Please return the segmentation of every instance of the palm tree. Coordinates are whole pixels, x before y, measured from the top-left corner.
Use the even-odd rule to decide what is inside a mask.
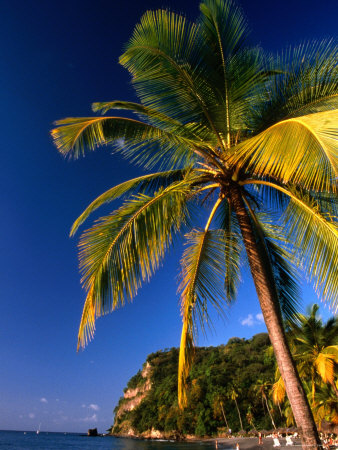
[[[252,412],[251,407],[249,406],[246,416],[247,421],[249,425],[254,429],[252,430],[256,430],[256,428],[254,422],[254,416]]]
[[[293,357],[297,365],[298,370],[305,386],[312,409],[315,411],[315,417],[322,418],[321,413],[327,409],[317,406],[323,404],[325,395],[327,396],[327,403],[332,403],[331,395],[337,401],[338,393],[335,367],[338,362],[338,323],[337,318],[332,317],[324,325],[321,319],[318,315],[319,306],[314,303],[309,310],[308,315],[302,315],[298,314],[298,323],[292,322],[287,325],[289,341]],[[273,389],[273,396],[274,402],[279,404],[284,401],[285,395],[285,388],[284,383],[277,369],[276,376],[277,380]],[[323,387],[326,383],[327,387]],[[320,392],[317,394],[318,388]]]
[[[234,401],[238,415],[240,424],[240,430],[244,430],[241,416],[237,400],[238,397],[240,392],[240,389],[233,386],[232,386],[230,390],[229,397]]]
[[[320,430],[323,422],[332,423],[338,426],[338,408],[337,399],[335,394],[326,383],[316,390],[313,406],[314,416],[317,424]]]
[[[299,316],[300,324],[290,323],[290,334],[293,351],[293,355],[300,375],[311,380],[311,384],[312,400],[314,400],[317,379],[330,385],[338,398],[338,392],[335,381],[335,366],[338,362],[338,322],[337,318],[333,317],[324,325],[318,315],[319,306],[315,304],[311,308],[308,316],[303,315]]]
[[[213,401],[214,408],[214,412],[217,416],[218,414],[219,409],[220,409],[227,430],[229,429],[229,425],[227,419],[224,409],[224,405],[225,393],[223,392],[217,392],[215,396],[214,397],[214,403]]]
[[[248,28],[241,11],[232,0],[206,0],[200,5],[201,13],[197,23],[191,23],[183,16],[163,10],[145,12],[119,61],[130,72],[140,103],[116,101],[93,104],[93,110],[105,114],[108,110],[117,109],[134,112],[138,117],[133,119],[114,116],[70,118],[58,121],[52,135],[59,150],[65,156],[76,157],[101,145],[112,145],[116,151],[145,168],[158,170],[115,186],[94,200],[75,222],[71,231],[72,236],[94,209],[123,195],[124,203],[110,215],[102,218],[83,234],[80,240],[80,265],[83,286],[87,292],[79,330],[79,345],[84,346],[93,335],[96,318],[132,300],[143,282],[148,280],[161,263],[175,236],[185,234],[186,246],[181,263],[181,293],[183,324],[179,360],[179,402],[182,408],[186,402],[186,392],[198,322],[203,327],[208,315],[208,301],[220,311],[235,299],[241,258],[247,258],[270,337],[298,426],[302,429],[304,444],[312,449],[320,442],[310,409],[286,341],[282,317],[290,317],[296,311],[298,286],[294,263],[298,265],[313,282],[318,293],[336,309],[338,278],[331,266],[337,257],[338,235],[336,219],[337,159],[335,122],[337,118],[337,49],[332,42],[313,43],[295,48],[276,58],[269,57],[248,42]],[[210,210],[202,228],[203,215],[198,215],[202,205]],[[196,227],[190,228],[194,217]]]
[[[271,385],[270,383],[261,379],[258,379],[255,386],[254,385],[254,390],[260,395],[262,400],[263,410],[264,412],[264,407],[265,407],[270,417],[270,419],[274,429],[276,429],[276,426],[272,415],[268,404],[267,393]]]

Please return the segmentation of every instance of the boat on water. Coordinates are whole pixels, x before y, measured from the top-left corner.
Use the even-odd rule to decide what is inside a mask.
[[[36,432],[37,436],[40,432],[41,426],[41,423],[40,423],[37,431]]]

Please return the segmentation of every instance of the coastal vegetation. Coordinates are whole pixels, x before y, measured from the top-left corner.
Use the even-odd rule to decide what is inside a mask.
[[[154,353],[148,356],[145,365],[147,372],[140,371],[129,380],[125,392],[115,409],[115,421],[110,430],[113,434],[121,435],[148,436],[151,430],[156,430],[157,436],[183,438],[187,436],[221,436],[227,434],[230,428],[233,433],[254,432],[291,427],[296,425],[284,389],[283,394],[276,402],[276,386],[279,386],[279,380],[275,381],[276,375],[276,361],[273,355],[269,338],[266,333],[260,333],[248,340],[239,338],[231,338],[227,344],[216,347],[198,347],[188,380],[187,407],[183,410],[179,409],[177,399],[177,370],[179,358],[179,350],[175,348]],[[327,369],[332,378],[312,375],[318,371],[318,359],[313,357],[313,347],[315,346],[326,355],[334,369],[338,362],[338,319],[332,318],[324,325],[317,316],[318,306],[314,305],[309,316],[301,316],[301,324],[297,327],[288,328],[287,336],[301,375],[319,430],[324,422],[338,424],[337,372]],[[319,337],[330,334],[330,350]],[[301,342],[301,346],[311,342],[309,346],[300,349],[293,343],[295,339]],[[150,381],[146,390],[143,388],[148,379]],[[141,395],[141,402],[134,401]],[[302,358],[297,358],[301,350]]]
[[[227,344],[216,347],[196,347],[195,356],[188,380],[187,405],[182,411],[179,407],[177,397],[177,388],[179,349],[175,348],[154,353],[148,356],[146,362],[150,367],[148,374],[151,381],[151,386],[146,396],[135,408],[130,410],[130,397],[122,396],[115,410],[115,421],[112,430],[113,434],[126,434],[132,432],[140,436],[152,429],[183,437],[189,435],[203,436],[227,433],[229,428],[234,432],[244,429],[272,429],[269,415],[263,407],[261,397],[254,388],[259,377],[272,382],[275,371],[275,358],[264,351],[269,348],[270,342],[267,333],[261,333],[249,340],[238,338],[231,338]],[[141,392],[145,379],[140,371],[129,380],[125,393],[139,386]],[[249,410],[254,415],[253,424],[248,423],[246,416]],[[269,401],[269,410],[275,409],[270,395]],[[283,424],[278,412],[276,419],[278,425]],[[134,391],[136,398],[139,391]]]
[[[296,363],[298,371],[301,377],[313,413],[318,427],[320,427],[323,420],[338,424],[338,400],[337,377],[338,349],[338,321],[337,317],[332,317],[324,325],[321,318],[318,314],[319,306],[315,303],[309,310],[308,315],[302,315],[298,314],[298,323],[292,322],[286,324],[288,338],[293,357]],[[284,384],[277,368],[276,375],[276,380],[273,386],[273,400],[276,405],[283,405],[287,421],[287,425],[294,424],[293,416],[286,397]]]
[[[87,293],[79,330],[79,345],[84,346],[93,335],[96,319],[133,299],[141,286],[160,266],[169,248],[178,236],[184,239],[185,248],[181,261],[181,281],[179,287],[183,322],[178,367],[178,406],[181,412],[188,404],[188,388],[198,330],[210,322],[209,309],[211,305],[221,313],[236,297],[242,261],[248,262],[283,383],[304,445],[310,450],[320,444],[311,410],[288,345],[282,319],[294,320],[300,298],[298,276],[300,269],[313,284],[318,294],[336,309],[338,304],[338,274],[335,268],[338,250],[337,205],[337,84],[337,46],[331,41],[303,44],[276,56],[267,55],[249,40],[248,27],[241,10],[233,0],[204,0],[200,6],[201,15],[196,22],[189,22],[185,17],[166,10],[148,11],[140,19],[119,62],[128,70],[140,102],[111,101],[93,104],[94,111],[104,114],[113,109],[136,113],[137,119],[112,115],[61,119],[52,133],[56,145],[64,156],[77,157],[102,145],[108,145],[146,170],[156,170],[112,188],[93,201],[72,226],[72,236],[95,209],[118,198],[123,198],[123,204],[84,232],[80,240],[80,265],[83,286]],[[231,396],[239,422],[243,421],[239,406],[240,390],[234,383]],[[259,394],[265,404],[264,389]]]

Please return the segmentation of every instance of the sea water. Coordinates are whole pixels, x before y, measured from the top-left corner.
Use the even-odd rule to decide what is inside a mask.
[[[184,442],[159,441],[141,440],[122,438],[115,438],[110,436],[100,437],[87,437],[86,435],[67,433],[40,432],[38,435],[36,432],[10,431],[0,431],[0,450],[25,450],[29,449],[38,450],[62,450],[66,449],[81,450],[177,450],[210,450],[215,448],[215,445],[211,443],[199,442],[190,443]]]

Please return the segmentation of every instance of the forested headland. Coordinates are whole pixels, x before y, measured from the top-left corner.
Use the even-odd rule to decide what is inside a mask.
[[[231,428],[232,433],[255,432],[259,430],[269,430],[294,427],[295,423],[290,405],[273,353],[268,334],[260,333],[249,339],[234,337],[230,339],[227,344],[216,347],[199,347],[195,349],[194,362],[188,379],[187,400],[187,408],[179,409],[177,390],[178,379],[177,374],[179,350],[174,348],[150,354],[140,371],[130,379],[115,409],[115,421],[109,432],[118,435],[127,435],[143,437],[166,437],[183,438],[189,436],[225,436]],[[319,305],[312,305],[307,315],[299,314],[296,320],[285,323],[290,348],[303,384],[315,420],[319,429],[328,425],[338,427],[338,384],[337,377],[338,349],[338,320],[334,316],[324,323],[318,313]]]
[[[125,396],[121,398],[115,410],[115,422],[112,428],[114,434],[132,434],[141,435],[153,429],[166,433],[172,433],[183,436],[190,435],[202,436],[226,433],[230,427],[233,432],[243,429],[271,429],[273,425],[260,389],[261,383],[266,383],[266,388],[272,387],[275,371],[275,360],[269,351],[270,343],[267,333],[260,333],[249,340],[238,338],[231,338],[226,345],[215,347],[196,347],[194,363],[190,374],[187,409],[179,410],[177,400],[177,372],[179,351],[175,348],[150,354],[144,365],[144,369],[130,379],[125,390]],[[277,407],[272,407],[271,400],[267,398],[268,406],[276,424],[281,425],[284,420]]]

